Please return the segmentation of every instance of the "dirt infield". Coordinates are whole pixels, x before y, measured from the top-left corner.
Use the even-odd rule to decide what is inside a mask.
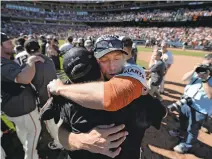
[[[178,139],[170,136],[167,132],[171,129],[176,128],[180,125],[175,116],[167,116],[164,120],[159,131],[153,128],[148,129],[145,134],[142,145],[144,153],[143,151],[141,158],[152,159],[161,159],[165,158],[178,159],[196,159],[198,158],[211,159],[212,153],[212,134],[207,134],[200,130],[198,138],[199,142],[193,147],[191,151],[187,154],[182,155],[182,154],[175,153],[172,149],[175,145],[179,143]],[[185,83],[183,83],[181,79],[184,74],[193,68],[195,64],[200,63],[202,59],[198,57],[179,56],[174,56],[174,63],[171,67],[166,77],[165,91],[165,95],[163,95],[164,100],[164,104],[168,105],[168,104],[178,100],[184,89]],[[140,53],[138,56],[139,60],[143,60],[147,62],[150,60],[151,53]]]

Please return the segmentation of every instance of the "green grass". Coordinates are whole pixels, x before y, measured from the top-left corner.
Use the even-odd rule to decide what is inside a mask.
[[[143,67],[147,68],[148,66],[148,62],[141,60],[137,59],[137,64]]]
[[[199,51],[185,50],[187,51],[181,50],[179,50],[175,49],[177,50],[172,50],[170,51],[174,54],[172,55],[178,55],[191,56],[200,57],[204,57],[204,53],[205,54],[203,51]],[[152,48],[146,48],[142,46],[138,46],[138,51],[141,53],[152,53]]]
[[[59,47],[66,42],[65,41],[65,40],[59,40]]]

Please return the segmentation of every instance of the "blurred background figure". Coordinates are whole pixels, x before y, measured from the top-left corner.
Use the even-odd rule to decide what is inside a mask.
[[[163,79],[160,85],[160,93],[164,93],[165,77],[172,64],[174,63],[174,61],[172,53],[167,49],[168,47],[168,43],[166,41],[162,41],[161,45],[162,57],[161,57],[165,63],[166,67],[166,74],[165,74]]]
[[[94,46],[92,41],[88,39],[86,40],[85,41],[84,45],[86,49],[90,52],[94,52],[93,51]]]
[[[73,47],[72,42],[73,42],[73,38],[74,37],[70,36],[66,39],[66,43],[65,43],[62,45],[61,45],[59,49],[61,54],[63,55],[64,54],[68,51]]]
[[[46,55],[52,59],[55,65],[55,68],[58,70],[60,70],[60,63],[59,56],[60,52],[58,46],[59,43],[57,39],[51,35],[48,35],[47,38],[46,51]]]
[[[19,37],[19,38],[15,40],[15,45],[14,50],[15,54],[17,54],[23,51],[24,51],[24,47],[25,39],[23,37]]]
[[[84,41],[86,41],[82,38],[78,38],[76,44],[77,47],[84,47]]]
[[[45,36],[43,35],[40,36],[41,46],[41,52],[44,56],[46,53],[46,47],[47,41]]]

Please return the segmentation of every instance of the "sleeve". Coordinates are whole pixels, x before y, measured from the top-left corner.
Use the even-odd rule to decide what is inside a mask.
[[[158,64],[153,65],[150,69],[150,72],[157,72],[160,68],[160,64],[156,63]]]
[[[132,64],[125,66],[125,67],[122,73],[118,75],[115,76],[120,77],[131,77],[139,81],[144,87],[148,88],[147,85],[146,79],[146,75],[144,70],[143,68],[139,66],[134,64]]]
[[[211,76],[208,82],[209,86],[211,86],[212,88],[212,78]]]
[[[10,81],[11,83],[11,81],[15,82],[15,80],[18,74],[22,71],[20,66],[18,64],[12,63],[9,63],[2,65],[1,70],[1,74],[3,79],[8,82]]]
[[[167,63],[168,64],[170,65],[174,63],[173,56],[170,52],[169,57]]]
[[[116,111],[126,106],[130,103],[135,99],[142,95],[142,91],[143,85],[138,80],[131,77],[123,77],[119,76],[121,77],[115,77],[113,78],[109,81],[104,83],[104,107],[106,111]]]

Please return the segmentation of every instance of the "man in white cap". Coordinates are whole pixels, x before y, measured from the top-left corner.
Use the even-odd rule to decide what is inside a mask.
[[[162,56],[162,60],[165,62],[166,66],[166,75],[167,73],[174,61],[173,56],[171,52],[167,50],[168,46],[168,43],[165,41],[164,40],[161,44],[161,50],[163,54]],[[165,75],[162,82],[161,81],[160,90],[159,88],[160,93],[164,93]]]

